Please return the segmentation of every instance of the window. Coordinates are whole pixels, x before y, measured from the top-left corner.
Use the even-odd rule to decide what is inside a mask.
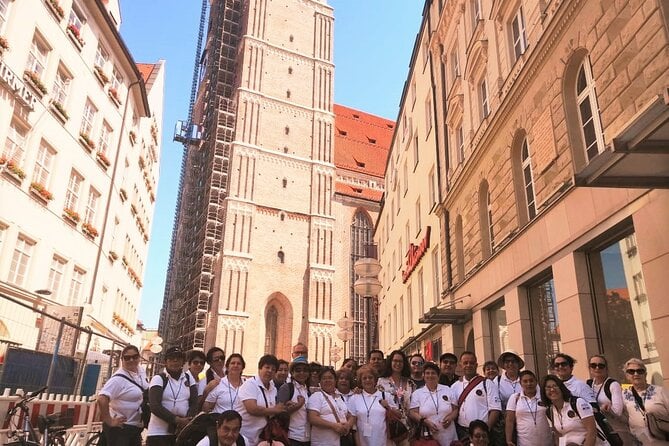
[[[519,6],[518,9],[513,17],[511,24],[512,41],[515,59],[516,60],[527,50],[527,43],[525,31],[525,25],[522,6]]]
[[[120,89],[123,84],[124,80],[123,76],[116,66],[113,66],[112,72],[110,90],[115,92],[117,97],[120,92]]]
[[[419,315],[423,315],[425,312],[425,298],[424,294],[423,269],[421,268],[418,272],[416,277],[417,281],[418,291]]]
[[[78,206],[79,197],[81,190],[81,184],[84,178],[76,172],[72,171],[68,184],[66,192],[65,201],[65,208],[71,210],[76,211]]]
[[[551,274],[539,279],[528,287],[528,291],[530,315],[530,320],[532,332],[532,338],[535,356],[537,362],[534,369],[540,373],[543,373],[550,370],[550,364],[553,357],[561,351],[561,341],[557,302],[555,292],[554,282]]]
[[[433,167],[428,174],[429,190],[429,201],[430,209],[433,209],[436,204],[437,200],[436,193],[435,172]]]
[[[84,222],[94,227],[96,226],[96,218],[97,210],[101,196],[100,193],[93,188],[90,188],[87,202],[85,215]]]
[[[72,78],[65,70],[61,65],[58,70],[56,74],[53,89],[53,102],[58,104],[64,108],[66,104],[69,93],[70,85]]]
[[[46,187],[48,186],[49,178],[56,152],[42,140],[42,142],[38,150],[33,173],[32,181]]]
[[[415,103],[416,99],[416,83],[415,79],[414,79],[411,84],[411,94],[412,108]]]
[[[420,233],[422,229],[421,218],[421,207],[420,198],[418,198],[415,204],[415,219],[416,223],[417,233],[418,235]]]
[[[582,136],[584,144],[586,157],[588,162],[598,154],[604,150],[604,142],[596,96],[594,82],[589,61],[586,57],[579,69],[576,82],[576,89],[578,109]]]
[[[87,100],[83,112],[80,133],[86,135],[90,138],[93,132],[94,125],[97,112],[97,109],[90,100]]]
[[[49,49],[43,41],[36,36],[34,36],[28,56],[28,62],[27,60],[26,70],[35,74],[40,80],[43,79],[43,75],[46,68]]]
[[[417,132],[415,132],[413,144],[414,167],[414,172],[419,162],[419,145],[418,136]]]
[[[462,164],[465,158],[464,145],[464,135],[463,131],[462,124],[459,124],[455,130],[455,134],[457,153],[457,158],[458,164]]]
[[[437,306],[439,303],[441,295],[441,285],[440,276],[441,272],[440,269],[439,252],[439,248],[435,247],[432,252],[432,257],[433,279],[434,280],[433,287],[434,298],[433,301],[433,306]]]
[[[8,282],[9,282],[22,288],[25,284],[27,274],[28,276],[29,263],[32,256],[35,243],[22,235],[19,235],[13,254],[9,273]]]
[[[66,261],[57,256],[53,256],[52,259],[48,277],[47,288],[52,294],[52,299],[57,301],[60,291],[61,284],[65,268]]]
[[[429,60],[429,43],[427,37],[424,37],[421,46],[422,48],[423,68],[424,70]]]
[[[402,254],[404,250],[402,236],[398,241],[398,251],[397,249],[398,257],[398,270],[401,271],[403,264],[403,259],[406,257],[402,255]]]
[[[10,125],[5,142],[3,153],[3,157],[17,164],[21,164],[25,150],[26,137],[27,131],[19,126],[17,122],[13,121]]]
[[[621,364],[631,357],[641,358],[647,365],[649,382],[661,383],[662,370],[656,343],[650,306],[648,301],[641,262],[636,247],[635,232],[628,232],[595,249],[587,254],[592,286],[592,292],[595,305],[599,340],[602,351],[612,364]],[[619,370],[611,370],[612,377],[623,379]]]
[[[413,325],[413,309],[412,304],[413,306],[412,293],[412,286],[410,281],[407,287],[407,312],[408,330],[412,329]]]
[[[479,213],[480,231],[481,245],[482,259],[486,259],[490,256],[492,252],[494,236],[493,227],[492,210],[488,183],[484,180],[480,185],[478,199],[479,197]]]
[[[536,215],[536,201],[533,182],[533,177],[531,161],[527,139],[525,138],[522,143],[521,152],[521,165],[523,182],[523,186],[528,216],[531,221]]]
[[[432,114],[432,96],[428,95],[425,102],[425,118],[426,134],[427,136],[430,132],[432,128],[433,121]]]
[[[8,18],[8,14],[9,4],[10,0],[0,0],[0,32],[2,32],[5,24],[7,22]]]
[[[403,193],[405,196],[408,190],[408,184],[409,180],[408,171],[407,161],[406,159],[403,165]]]
[[[276,353],[277,342],[278,324],[278,311],[275,305],[271,305],[268,309],[266,315],[266,325],[265,348],[265,352],[272,354]]]
[[[454,230],[455,238],[456,268],[457,277],[459,282],[463,282],[465,277],[464,246],[463,231],[463,225],[462,218],[459,214],[455,221],[455,232]]]
[[[490,112],[489,105],[488,90],[485,72],[479,86],[479,96],[480,104],[481,120],[487,118]]]
[[[112,129],[106,121],[104,120],[101,128],[98,147],[98,151],[104,155],[109,155],[109,150],[111,142]]]
[[[95,58],[94,61],[94,65],[99,68],[104,69],[106,64],[109,60],[109,55],[105,48],[100,44],[99,44],[96,50]]]
[[[350,231],[350,237],[351,241],[350,250],[351,254],[349,272],[351,317],[353,321],[353,337],[350,344],[350,355],[360,361],[364,361],[367,353],[369,336],[369,330],[370,311],[374,311],[364,297],[356,294],[352,286],[357,278],[354,269],[354,264],[358,259],[367,257],[367,246],[373,242],[373,224],[365,212],[357,211],[354,216]],[[384,278],[388,277],[390,271],[384,272]]]
[[[280,251],[277,252],[277,258],[280,264],[281,263],[285,263],[285,256],[284,252],[280,250]]]
[[[405,228],[405,238],[408,245],[411,241],[410,226],[410,222],[407,222]]]
[[[481,4],[481,0],[471,0],[472,20],[472,29],[475,29],[478,23],[478,21],[483,20]]]
[[[68,26],[73,25],[76,29],[80,35],[85,20],[82,14],[75,9],[74,4],[71,10],[68,21]]]
[[[405,334],[404,307],[404,298],[402,295],[399,300],[399,333]]]
[[[454,79],[460,75],[459,59],[457,51],[457,41],[456,44],[451,52],[450,61],[451,59],[451,70],[453,79]]]
[[[490,329],[492,349],[492,357],[498,357],[503,352],[509,349],[510,345],[509,344],[508,330],[504,299],[492,305],[488,310],[490,325]]]
[[[69,293],[68,300],[68,305],[73,306],[77,306],[83,304],[83,287],[85,279],[85,271],[79,268],[74,267]]]

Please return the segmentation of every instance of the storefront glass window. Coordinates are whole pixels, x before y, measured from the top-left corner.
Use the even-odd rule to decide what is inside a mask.
[[[509,350],[508,331],[504,301],[503,300],[489,308],[490,328],[493,353],[491,357],[496,358],[504,351]]]
[[[611,367],[609,369],[611,375],[619,379],[623,378],[621,368],[625,361],[632,357],[640,358],[645,362],[648,372],[648,380],[658,384],[662,384],[662,372],[657,351],[640,259],[638,255],[635,234],[632,233],[599,250],[592,252],[588,256],[601,345]]]
[[[536,360],[536,370],[539,376],[549,371],[550,367],[550,363],[555,354],[561,351],[561,344],[560,329],[554,283],[552,276],[547,276],[535,284],[528,287],[534,351]]]

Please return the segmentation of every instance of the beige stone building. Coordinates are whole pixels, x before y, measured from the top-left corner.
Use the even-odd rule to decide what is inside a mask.
[[[205,350],[216,345],[228,352],[241,352],[248,361],[246,373],[254,373],[259,356],[267,352],[290,360],[291,346],[299,341],[309,344],[309,358],[329,365],[338,344],[336,323],[349,309],[350,233],[355,209],[377,206],[383,183],[380,170],[364,169],[370,155],[357,149],[358,165],[352,156],[343,157],[350,165],[337,165],[335,127],[355,129],[351,122],[363,115],[342,107],[341,124],[333,106],[333,11],[326,1],[306,0],[253,1],[223,0],[210,3],[208,31],[193,122],[202,132],[187,131],[192,137],[179,136],[189,147],[183,167],[183,178],[159,332],[168,344]],[[386,133],[378,137],[378,129],[371,129],[366,144],[373,150],[392,133],[391,123],[376,118],[371,121]],[[373,212],[364,219],[370,228]]]
[[[614,376],[621,377],[620,367],[631,355],[645,359],[652,382],[663,382],[669,369],[667,307],[663,292],[669,263],[669,240],[664,229],[669,218],[669,144],[667,137],[669,114],[668,4],[658,0],[627,2],[521,0],[517,1],[472,0],[447,2],[427,1],[423,26],[431,30],[419,44],[430,50],[435,89],[441,202],[439,206],[443,293],[439,305],[424,314],[420,320],[440,328],[442,351],[476,350],[480,360],[496,358],[505,348],[515,349],[524,357],[528,367],[545,374],[550,358],[560,350],[578,358],[577,375],[587,377],[587,356],[600,352],[609,358]]]
[[[68,315],[112,339],[128,343],[135,334],[159,172],[160,141],[163,100],[164,64],[136,64],[119,33],[120,21],[119,6],[117,1],[0,1],[0,340],[9,344],[49,352],[58,327],[29,308],[60,316]],[[95,337],[90,347],[95,351],[110,347]]]

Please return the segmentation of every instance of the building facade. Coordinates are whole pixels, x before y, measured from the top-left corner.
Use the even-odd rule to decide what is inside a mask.
[[[136,64],[119,34],[120,20],[118,1],[0,1],[0,241],[0,339],[13,345],[50,352],[46,337],[54,338],[53,326],[32,309],[64,317],[120,342],[129,342],[135,333],[158,178],[162,119],[164,63]],[[94,350],[110,347],[96,338],[90,347]]]
[[[434,70],[441,201],[437,211],[441,222],[442,293],[440,305],[422,315],[421,321],[442,329],[442,351],[475,350],[480,358],[491,359],[509,347],[521,353],[528,367],[544,374],[553,355],[559,351],[570,353],[582,364],[594,353],[604,353],[610,361],[612,375],[622,379],[620,368],[628,357],[641,357],[647,364],[650,380],[660,383],[666,379],[669,361],[665,345],[669,307],[663,297],[663,276],[669,265],[669,241],[662,227],[669,216],[669,142],[666,137],[669,115],[668,13],[666,2],[652,0],[615,4],[604,2],[522,0],[513,2],[475,0],[449,2],[427,1],[423,25],[432,31],[424,44],[429,49]],[[586,366],[577,366],[576,375],[587,376]]]

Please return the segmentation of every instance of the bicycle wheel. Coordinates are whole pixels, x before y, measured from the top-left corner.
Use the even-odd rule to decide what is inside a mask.
[[[86,443],[86,446],[96,446],[105,444],[103,436],[104,435],[102,431],[97,432],[93,433]]]
[[[60,436],[51,436],[49,437],[47,446],[65,446],[65,441],[64,437],[59,435]]]

